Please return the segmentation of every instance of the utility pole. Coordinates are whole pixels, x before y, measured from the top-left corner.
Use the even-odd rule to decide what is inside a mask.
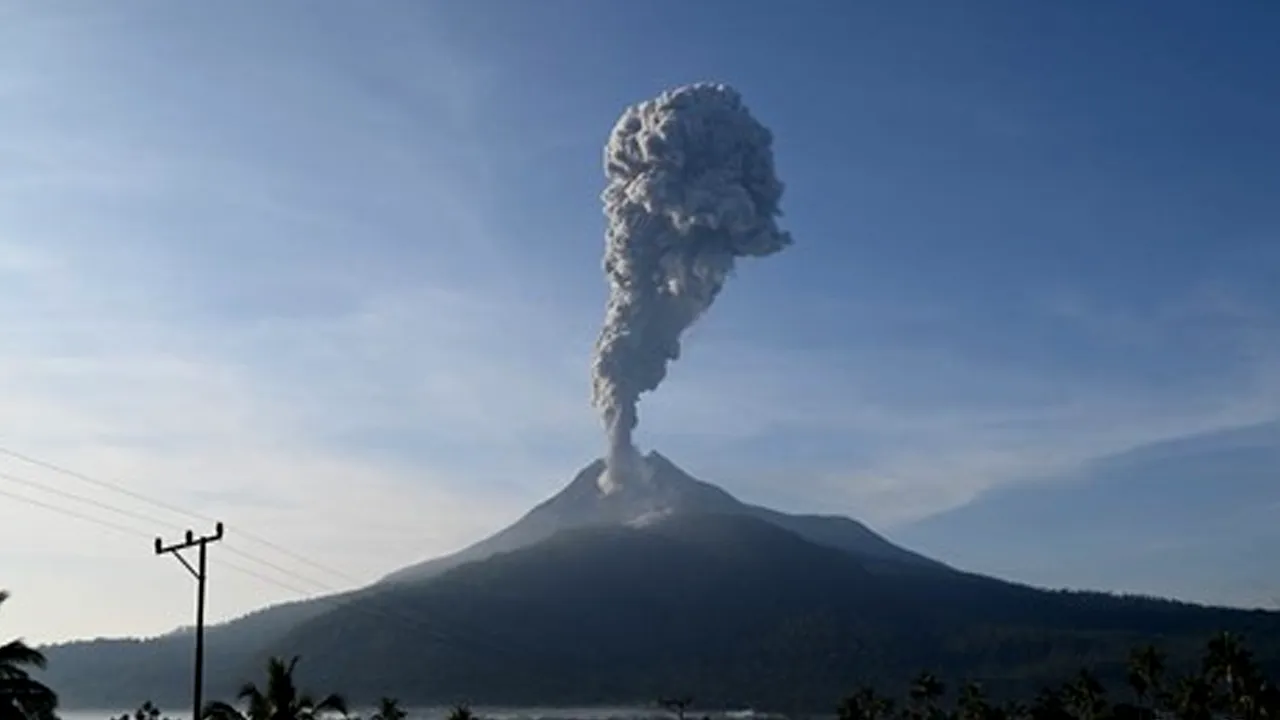
[[[207,574],[206,551],[208,543],[220,541],[223,536],[223,523],[217,522],[215,534],[209,536],[195,537],[193,531],[187,529],[184,541],[165,546],[162,539],[157,537],[153,543],[156,555],[173,554],[192,575],[197,581],[196,624],[196,635],[193,692],[193,709],[192,720],[201,720],[203,680],[204,622],[205,595]],[[197,567],[193,567],[180,552],[193,547],[198,547],[198,556]]]

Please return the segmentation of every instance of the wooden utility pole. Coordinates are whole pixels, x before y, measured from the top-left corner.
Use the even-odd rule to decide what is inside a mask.
[[[164,545],[161,538],[155,538],[154,548],[157,555],[166,554],[173,554],[192,575],[197,581],[196,622],[196,634],[193,687],[193,709],[192,720],[201,720],[203,681],[204,631],[204,612],[207,571],[206,556],[207,544],[223,539],[223,523],[217,522],[215,534],[196,538],[191,530],[187,530],[183,541],[168,546]],[[197,566],[193,567],[180,552],[193,547],[198,547],[198,557]]]

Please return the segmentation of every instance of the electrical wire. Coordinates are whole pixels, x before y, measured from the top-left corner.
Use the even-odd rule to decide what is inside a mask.
[[[120,524],[16,493],[0,489],[1,496],[137,537],[153,540],[154,536],[134,527]],[[409,625],[442,642],[456,646],[460,644],[457,636],[451,636],[439,627],[428,625],[421,620],[401,613],[364,605],[347,605],[349,609],[380,619],[390,620]],[[6,473],[0,473],[0,479],[45,491],[72,500],[145,521],[174,527],[178,526],[73,493],[46,486],[40,483]],[[298,595],[296,599],[314,599],[311,592],[269,576],[222,559],[214,559],[215,564]],[[223,547],[233,554],[320,587],[322,591],[337,595],[342,591],[230,546]],[[509,653],[517,649],[509,643],[505,646],[484,642],[476,643],[474,637],[469,644],[483,646],[487,649]],[[142,499],[146,497],[128,490],[126,495]],[[0,448],[0,455],[11,454]],[[153,505],[163,505],[158,500]]]
[[[94,486],[124,495],[166,511],[205,522],[214,523],[219,521],[210,516],[182,508],[176,505],[151,497],[130,489],[119,483],[101,479],[73,469],[20,452],[4,446],[0,445],[0,455],[36,466]],[[248,540],[287,556],[313,568],[356,584],[361,584],[361,581],[333,568],[328,567],[294,552],[277,543],[250,532],[244,528],[236,527],[236,533]]]

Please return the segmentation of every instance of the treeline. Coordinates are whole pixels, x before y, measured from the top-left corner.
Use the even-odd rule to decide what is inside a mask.
[[[836,708],[839,720],[1280,720],[1280,690],[1238,633],[1222,632],[1212,637],[1204,647],[1197,667],[1172,667],[1163,651],[1149,644],[1132,650],[1125,663],[1124,683],[1109,688],[1091,664],[1057,686],[1045,688],[1027,699],[1012,699],[972,681],[953,687],[934,673],[920,673],[900,697],[890,697],[871,685],[857,689],[842,700]],[[343,696],[334,692],[321,696],[300,690],[294,678],[298,659],[272,658],[267,662],[265,684],[245,683],[234,697],[218,699],[204,706],[201,720],[322,720],[328,717],[354,719]],[[0,646],[0,720],[57,720],[57,693],[32,674],[46,665],[44,655],[17,639]],[[369,720],[406,720],[406,714],[395,699],[383,697]],[[135,713],[110,720],[167,720],[155,705],[148,701]],[[662,704],[682,719],[693,702],[687,698]],[[455,707],[450,720],[473,720],[474,716],[465,705]],[[675,678],[697,688],[696,677]],[[0,606],[9,595],[0,590]]]
[[[838,720],[1265,720],[1280,719],[1280,691],[1275,680],[1267,677],[1239,635],[1223,632],[1212,638],[1206,645],[1199,668],[1179,672],[1170,670],[1165,654],[1151,644],[1131,651],[1127,664],[1127,683],[1121,688],[1108,688],[1090,668],[1084,668],[1059,686],[1044,688],[1028,702],[1017,700],[994,701],[979,682],[966,682],[953,689],[933,673],[921,673],[910,685],[903,697],[894,699],[869,686],[862,687],[839,703]]]
[[[992,699],[978,682],[966,682],[953,689],[942,679],[927,671],[913,679],[902,698],[889,697],[868,686],[856,690],[837,705],[838,720],[1280,720],[1280,691],[1275,680],[1267,678],[1240,636],[1221,632],[1206,644],[1199,669],[1174,673],[1169,669],[1165,655],[1153,645],[1133,649],[1127,660],[1127,681],[1122,687],[1110,689],[1087,667],[1058,686],[1044,688],[1029,701]],[[298,689],[293,678],[298,659],[287,662],[275,657],[267,663],[265,686],[246,683],[233,704],[217,700],[206,705],[202,720],[319,720],[326,716],[352,718],[342,695],[330,694],[321,698]],[[383,697],[369,720],[406,720],[406,714],[395,699]],[[658,705],[681,720],[692,711],[693,697],[683,696],[678,699],[659,700]],[[132,718],[125,716],[117,720],[162,720],[159,711],[147,704]],[[462,704],[454,708],[448,720],[475,720],[470,708]]]

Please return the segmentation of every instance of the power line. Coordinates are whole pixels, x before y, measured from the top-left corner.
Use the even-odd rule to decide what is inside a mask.
[[[0,489],[0,495],[9,498],[84,521],[96,524],[123,533],[150,538],[148,534],[134,528],[107,521],[71,510],[63,508],[15,493]]]
[[[184,530],[183,526],[157,519],[147,515],[81,495],[8,473],[0,472],[0,479],[48,493],[76,502],[82,503],[126,517],[150,524],[157,525],[180,531]],[[329,592],[334,591],[325,584],[298,573],[234,547],[226,547],[228,551],[250,561],[301,580]]]
[[[115,523],[19,494],[0,489],[0,495],[24,503],[129,535],[149,539],[153,536],[136,528]],[[301,595],[306,595],[308,591],[286,584],[250,569],[224,560],[217,560],[218,564],[228,569]]]
[[[0,454],[29,464],[49,470],[94,486],[122,494],[155,507],[194,519],[206,522],[219,522],[212,517],[159,500],[130,489],[119,483],[93,477],[84,473],[0,445]],[[362,584],[362,581],[344,573],[311,560],[280,545],[240,527],[235,527],[236,532],[247,540],[252,541],[314,568],[356,584]]]
[[[103,480],[69,468],[0,446],[0,454],[127,496],[161,509],[196,519],[217,522],[208,516],[150,497],[114,482]],[[134,535],[153,538],[141,531],[29,498],[1,491],[3,495],[73,517]],[[239,535],[301,562],[334,575],[346,577],[358,586],[364,583],[341,572],[325,566],[266,539],[239,528],[235,529]],[[358,605],[352,607],[360,612],[412,625],[442,641],[451,642],[438,628],[428,626],[419,619],[398,613]],[[237,555],[321,588],[323,592],[334,593],[342,592],[333,587],[237,549],[227,548]],[[65,491],[57,493],[86,503],[172,527],[179,527]],[[280,582],[258,573],[221,561],[225,566],[298,594],[304,598],[312,593]],[[512,648],[485,643],[491,649],[510,652]]]
[[[229,545],[224,548],[227,552],[252,561],[276,571],[317,587],[321,590],[327,592],[338,592],[335,588],[327,584],[296,572],[273,562],[256,557],[233,546]]]
[[[180,530],[184,528],[176,524],[158,520],[146,515],[139,513],[41,483],[0,471],[0,479],[8,481],[77,502],[88,504],[113,513],[151,524],[161,525],[173,529]]]
[[[301,596],[307,596],[310,591],[304,590],[248,568],[229,562],[224,559],[218,559],[213,562],[217,565],[256,579]]]
[[[0,455],[6,456],[106,489],[123,494],[156,507],[175,513],[196,519],[212,522],[217,522],[210,518],[149,497],[113,482],[98,479],[68,468],[46,461],[0,446]]]
[[[468,643],[463,639],[449,634],[440,628],[431,626],[417,618],[375,606],[349,605],[350,609],[368,616],[396,621],[413,627],[442,642],[456,647]],[[19,494],[0,489],[0,496],[6,497],[54,512],[134,536],[154,540],[154,536],[135,528],[119,524]],[[309,592],[249,569],[223,560],[218,560],[221,566],[300,595],[299,599],[312,599]],[[474,647],[508,653],[516,649],[512,644],[501,645],[472,638],[469,643]],[[263,561],[241,552],[243,556],[258,562]],[[534,648],[524,647],[531,652],[543,652]]]

